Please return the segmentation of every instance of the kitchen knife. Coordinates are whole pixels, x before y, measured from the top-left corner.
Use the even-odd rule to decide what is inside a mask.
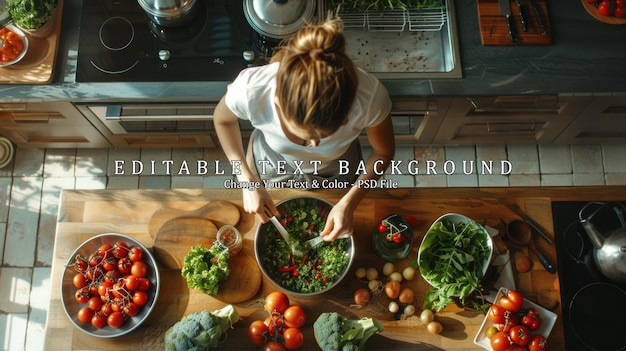
[[[541,33],[541,35],[546,35],[546,31],[544,23],[542,19],[541,13],[537,5],[536,0],[530,0],[530,4],[534,14],[534,16],[536,20],[540,27]]]
[[[515,35],[513,22],[513,18],[511,14],[511,8],[509,0],[498,0],[499,8],[501,16],[502,15],[506,18],[509,35],[511,42],[516,42]]]
[[[522,27],[523,32],[527,32],[528,30],[528,26],[527,19],[524,6],[523,5],[520,0],[516,0],[516,3],[518,8],[520,20]]]

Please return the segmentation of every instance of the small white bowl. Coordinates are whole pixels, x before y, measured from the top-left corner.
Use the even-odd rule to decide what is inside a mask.
[[[21,38],[23,45],[23,49],[21,53],[14,59],[10,61],[4,62],[0,62],[0,67],[10,66],[19,62],[23,59],[27,52],[29,47],[29,42],[27,37],[23,31],[16,26],[12,24],[7,24],[5,28],[17,34]]]
[[[539,314],[542,320],[541,326],[536,331],[532,331],[531,335],[539,334],[542,335],[547,339],[550,335],[551,331],[555,324],[557,317],[555,313],[544,308],[526,299],[525,298],[522,304],[522,308],[534,308]],[[492,350],[489,339],[486,335],[486,330],[491,326],[497,326],[485,316],[482,324],[477,334],[474,339],[474,344],[482,347],[487,350]],[[499,289],[499,290],[494,301],[495,304],[503,294],[509,290],[503,287]]]

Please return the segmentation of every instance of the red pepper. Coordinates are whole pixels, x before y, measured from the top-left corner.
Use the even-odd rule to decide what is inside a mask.
[[[306,261],[306,258],[308,257],[304,256],[301,258],[301,265],[304,265]]]
[[[278,268],[279,272],[287,272],[296,270],[297,266],[296,264],[290,266],[280,267]]]

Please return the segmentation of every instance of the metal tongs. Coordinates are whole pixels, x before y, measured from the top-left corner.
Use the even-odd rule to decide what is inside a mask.
[[[282,237],[291,249],[292,254],[296,257],[302,257],[303,253],[297,249],[295,244],[290,240],[290,236],[289,234],[276,217],[277,216],[273,216],[269,218],[271,222],[281,235]]]

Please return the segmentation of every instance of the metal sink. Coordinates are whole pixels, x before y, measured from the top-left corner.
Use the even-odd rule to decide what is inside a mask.
[[[444,0],[444,6],[440,8],[405,10],[392,10],[381,13],[339,13],[345,24],[344,34],[346,38],[349,54],[356,64],[381,79],[416,78],[462,78],[462,72],[456,28],[456,23],[453,0]]]

